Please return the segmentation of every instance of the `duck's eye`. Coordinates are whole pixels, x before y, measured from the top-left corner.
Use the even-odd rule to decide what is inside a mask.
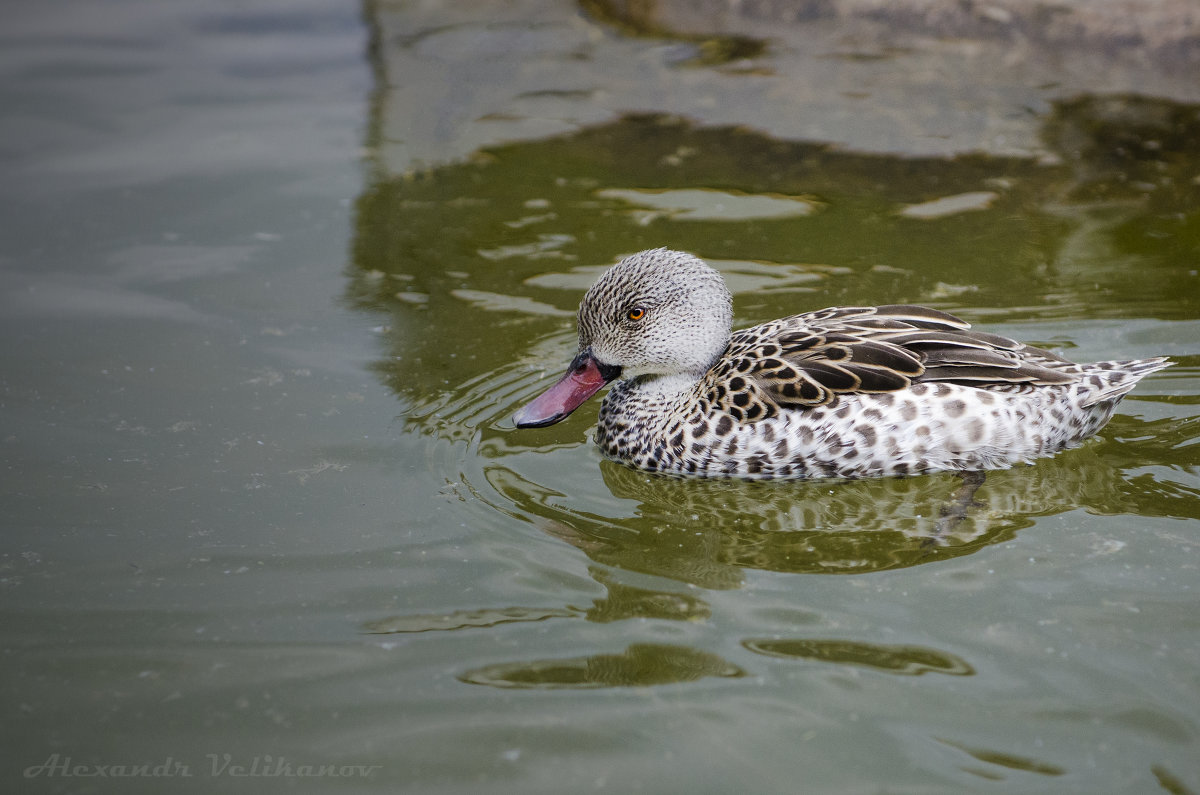
[[[646,313],[643,307],[636,307],[627,311],[626,316],[630,321],[640,321]]]

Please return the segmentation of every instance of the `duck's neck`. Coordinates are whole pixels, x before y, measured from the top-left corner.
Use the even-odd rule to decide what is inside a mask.
[[[677,374],[668,376],[642,376],[617,382],[604,398],[598,418],[597,440],[602,446],[606,445],[611,434],[621,435],[618,429],[625,427],[637,428],[642,442],[662,432],[675,414],[691,400],[698,382],[696,378],[687,374]]]
[[[685,373],[678,373],[669,375],[643,376],[635,380],[634,388],[639,392],[648,396],[652,395],[660,398],[665,401],[671,401],[691,392],[703,374]]]

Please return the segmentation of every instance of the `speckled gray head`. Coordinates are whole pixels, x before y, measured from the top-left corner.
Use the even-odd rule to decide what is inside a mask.
[[[662,248],[644,251],[625,258],[604,273],[585,294],[578,313],[579,352],[560,381],[513,416],[517,427],[537,427],[559,422],[611,380],[651,375],[700,378],[727,346],[732,322],[732,299],[719,273],[692,255]]]
[[[720,274],[695,256],[662,248],[637,253],[624,259],[604,273],[584,296],[578,313],[579,351],[591,350],[593,357],[601,364],[620,367],[624,376],[691,374],[697,377],[707,370],[728,343],[732,320],[732,300]]]

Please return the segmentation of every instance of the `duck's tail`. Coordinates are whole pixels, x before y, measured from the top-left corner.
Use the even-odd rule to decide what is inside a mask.
[[[1079,365],[1078,374],[1086,389],[1086,395],[1080,407],[1087,407],[1107,401],[1117,401],[1129,393],[1142,378],[1152,373],[1173,365],[1165,356],[1144,359],[1098,362]]]

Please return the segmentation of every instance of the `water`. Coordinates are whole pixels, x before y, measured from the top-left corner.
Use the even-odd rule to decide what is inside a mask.
[[[120,0],[101,12],[88,3],[13,5],[0,49],[5,149],[1,179],[0,322],[8,342],[0,356],[4,741],[0,773],[13,791],[639,791],[1200,792],[1197,581],[1200,292],[1200,110],[1178,98],[1044,91],[1023,134],[1000,112],[1005,147],[974,146],[997,131],[948,118],[946,134],[895,152],[896,128],[871,139],[887,100],[835,126],[857,149],[786,128],[787,113],[762,106],[762,125],[736,126],[702,96],[736,87],[748,113],[795,52],[733,48],[734,69],[703,42],[632,36],[565,5],[531,23],[526,2],[484,23],[456,6],[273,2],[176,5]],[[947,527],[942,514],[962,485],[954,475],[832,483],[693,482],[650,477],[602,460],[590,440],[594,402],[553,428],[515,432],[507,417],[560,373],[573,354],[573,311],[584,288],[619,255],[659,244],[694,250],[727,275],[739,326],[830,304],[920,301],[1081,360],[1171,355],[1177,366],[1145,381],[1095,442],[1033,466],[989,474],[965,520]],[[584,92],[588,62],[648,68],[645,91],[695,104],[687,118],[638,106],[623,72]],[[836,54],[879,81],[892,66]]]

